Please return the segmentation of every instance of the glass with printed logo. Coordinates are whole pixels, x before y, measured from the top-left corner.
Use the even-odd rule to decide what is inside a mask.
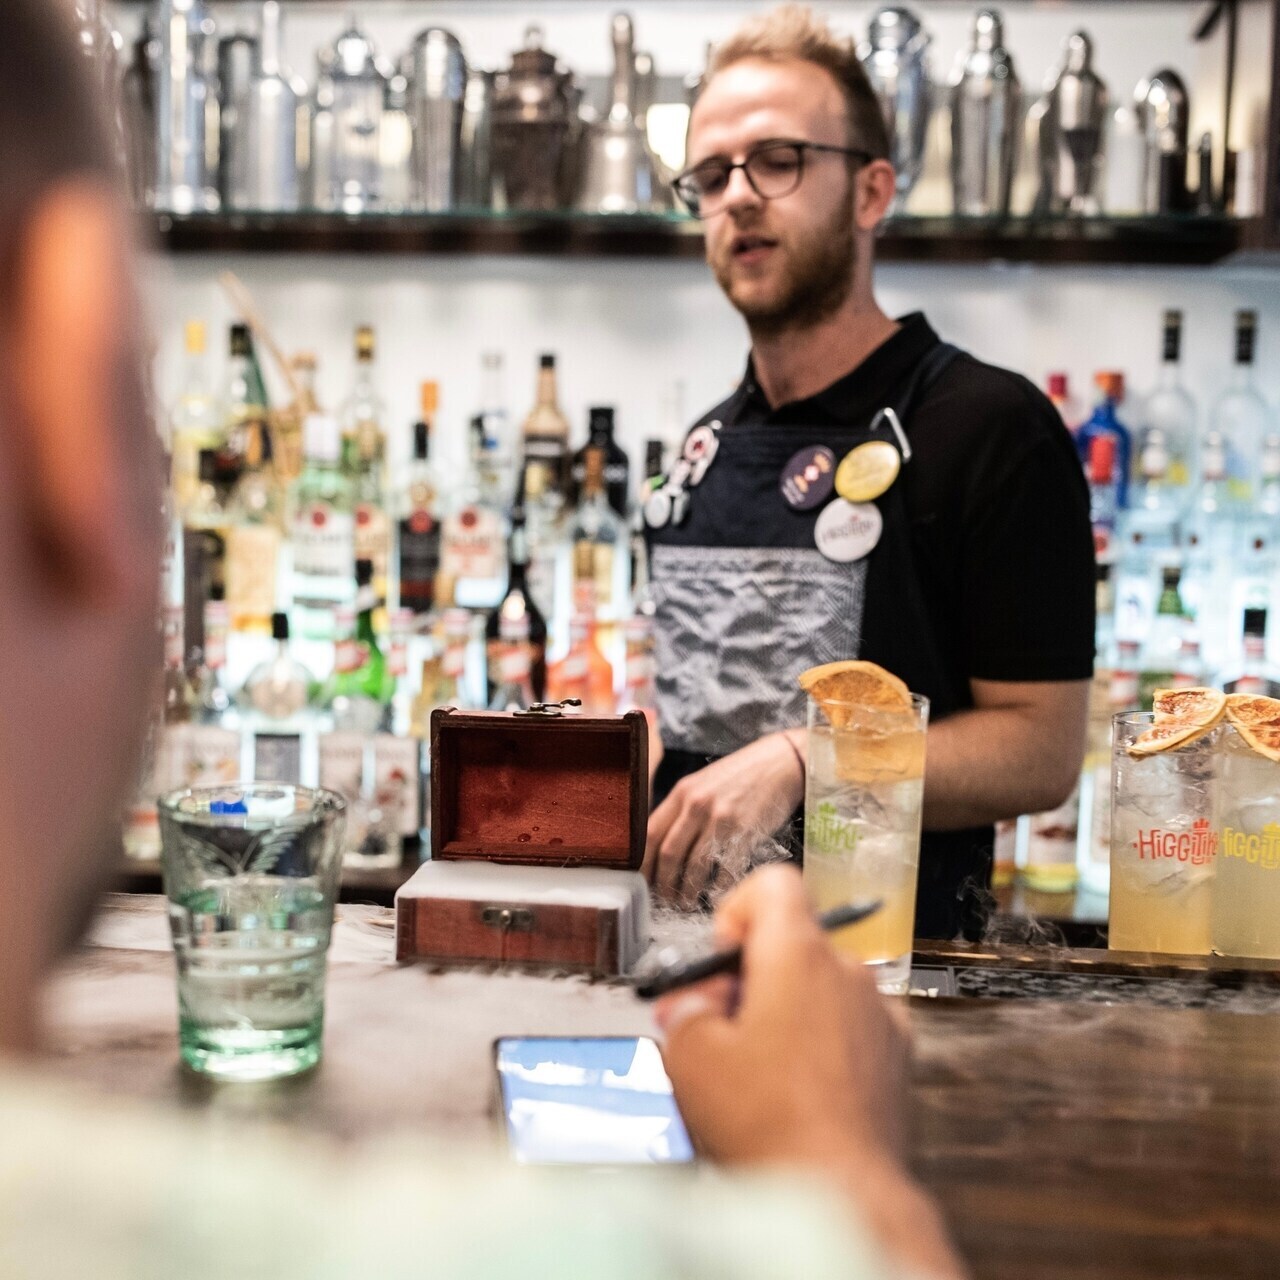
[[[1218,839],[1213,822],[1213,799],[1222,728],[1216,728],[1184,746],[1135,757],[1130,750],[1140,735],[1155,723],[1152,712],[1121,713],[1113,718],[1112,763],[1111,873],[1108,947],[1119,950],[1202,955],[1210,952],[1211,893]]]
[[[835,946],[873,966],[881,992],[903,995],[909,987],[920,842],[928,699],[912,694],[907,704],[892,708],[809,698],[804,851],[804,883],[818,912],[851,902],[884,901],[881,910],[868,920],[832,935]]]
[[[1252,745],[1234,725],[1221,728],[1217,782],[1214,789],[1213,824],[1218,843],[1212,898],[1211,927],[1212,950],[1226,956],[1280,959],[1280,763]],[[1249,703],[1268,708],[1273,718],[1280,705],[1269,698],[1248,698]]]

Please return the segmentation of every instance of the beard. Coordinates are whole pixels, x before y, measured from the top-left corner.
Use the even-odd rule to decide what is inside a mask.
[[[852,289],[857,256],[855,228],[846,205],[840,204],[825,224],[809,233],[801,243],[778,239],[781,278],[766,298],[754,293],[735,277],[730,248],[716,255],[711,264],[715,278],[732,305],[745,319],[753,339],[772,338],[784,332],[809,329],[836,312],[845,303]]]

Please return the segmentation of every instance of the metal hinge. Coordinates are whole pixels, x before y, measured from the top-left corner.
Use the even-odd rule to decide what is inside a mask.
[[[567,698],[560,702],[535,702],[526,709],[517,711],[513,714],[520,716],[543,717],[560,717],[568,710],[580,709],[582,705],[581,699],[575,698]]]

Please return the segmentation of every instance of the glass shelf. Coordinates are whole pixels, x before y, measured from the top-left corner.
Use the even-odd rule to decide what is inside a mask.
[[[393,213],[232,213],[184,215],[153,213],[144,215],[162,249],[173,254],[224,252],[254,254],[486,254],[585,257],[700,258],[703,251],[700,223],[681,214],[505,213],[462,211],[443,214]],[[887,222],[877,247],[880,260],[948,263],[998,261],[1062,263],[1202,265],[1213,263],[1257,242],[1256,224],[1218,216],[1002,218],[903,215]]]

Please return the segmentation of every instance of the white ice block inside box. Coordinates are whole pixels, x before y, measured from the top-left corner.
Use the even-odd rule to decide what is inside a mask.
[[[425,959],[442,963],[510,964],[588,973],[605,978],[629,972],[650,941],[649,890],[642,873],[609,869],[509,865],[477,861],[450,862],[434,861],[424,863],[396,895],[397,960]]]

